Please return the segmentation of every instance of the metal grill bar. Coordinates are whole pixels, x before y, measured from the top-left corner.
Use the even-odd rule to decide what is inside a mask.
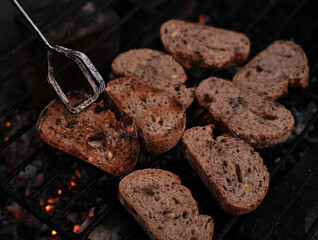
[[[275,183],[277,179],[279,169],[285,171],[286,165],[285,165],[287,160],[300,143],[308,133],[310,129],[318,119],[318,113],[317,111],[313,117],[312,117],[310,121],[306,126],[301,133],[297,138],[297,139],[290,149],[280,161],[279,163],[272,172],[271,175],[271,183]]]
[[[37,119],[35,119],[31,121],[26,125],[20,129],[12,136],[6,141],[0,145],[0,152],[12,143],[18,138],[20,137],[30,129],[34,126],[37,121]]]
[[[66,229],[64,224],[59,222],[53,222],[52,219],[51,215],[50,215],[41,209],[33,200],[26,198],[20,194],[9,184],[5,182],[1,181],[0,182],[0,190],[6,194],[9,197],[16,202],[25,209],[26,209],[32,214],[42,221],[43,222],[54,228],[54,230],[58,232],[60,234],[66,239],[74,239],[77,237],[76,236],[73,232]]]
[[[28,198],[30,199],[34,199],[46,188],[62,173],[67,170],[68,167],[72,165],[73,161],[74,160],[69,160],[63,164],[59,169],[59,170],[55,172],[50,176],[48,178],[44,183],[32,192],[29,194]]]
[[[81,233],[80,240],[84,240],[87,239],[88,236],[91,231],[97,226],[98,226],[108,213],[114,208],[115,204],[114,202],[112,205],[111,205],[107,208],[99,213],[98,214],[93,220],[93,222]]]
[[[53,216],[54,220],[57,220],[64,216],[67,212],[67,211],[71,209],[78,200],[92,187],[105,173],[101,173],[101,172],[92,179],[87,182],[89,182],[79,193],[68,202],[68,204],[61,209],[59,211],[56,215]]]
[[[38,156],[44,151],[47,149],[48,145],[44,144],[25,160],[20,164],[7,176],[0,181],[4,181],[2,182],[7,183],[9,182],[21,171],[29,164]]]
[[[132,48],[132,47],[143,35],[144,34],[148,31],[162,18],[172,9],[176,6],[176,4],[180,2],[181,1],[173,1],[168,7],[154,18],[138,35],[134,37],[134,39],[124,48],[122,52],[128,51],[128,50]],[[158,34],[159,36],[159,33]]]
[[[316,165],[316,167],[310,172],[308,177],[306,179],[292,196],[291,196],[289,201],[279,213],[276,218],[275,221],[273,221],[269,230],[266,236],[263,236],[265,237],[261,239],[269,239],[269,238],[271,234],[281,217],[289,208],[298,196],[300,192],[306,185],[310,179],[318,170],[318,165]]]
[[[306,2],[308,2],[308,0],[304,0],[306,1],[300,1],[298,5],[294,9],[285,21],[284,21],[266,44],[267,45],[268,45],[276,39],[281,35],[281,31],[287,26],[296,14],[297,13],[299,12]]]
[[[263,19],[266,15],[278,2],[277,0],[273,1],[271,1],[269,5],[254,21],[254,22],[249,25],[244,32],[244,34],[246,34],[250,32],[255,26],[255,25]]]

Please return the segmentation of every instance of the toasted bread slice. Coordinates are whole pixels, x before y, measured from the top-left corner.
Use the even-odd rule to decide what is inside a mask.
[[[185,109],[181,102],[174,96],[163,90],[157,89],[145,84],[141,83],[138,78],[134,76],[122,77],[109,82],[105,91],[106,95],[105,102],[115,110],[118,115],[125,116],[131,116],[134,120],[138,128],[138,133],[141,145],[146,150],[152,153],[159,154],[167,151],[176,145],[184,132],[186,120]]]
[[[202,127],[196,127],[186,130],[182,138],[182,150],[185,157],[195,171],[212,193],[224,210],[229,213],[235,215],[245,214],[257,208],[265,196],[269,185],[269,174],[266,167],[263,163],[262,159],[256,151],[248,144],[242,140],[225,135],[219,136],[214,140],[212,136],[214,125],[209,125]]]
[[[243,34],[232,31],[199,24],[191,23],[179,20],[170,20],[161,25],[160,34],[161,40],[166,50],[179,62],[185,67],[190,68],[192,64],[205,68],[211,68],[215,70],[228,69],[232,62],[239,64],[243,64],[249,54],[250,48],[250,40]]]
[[[306,55],[300,46],[290,41],[278,40],[270,45],[251,60],[242,68],[237,72],[233,78],[233,82],[246,88],[258,91],[259,92],[274,99],[277,99],[288,92],[288,86],[297,87],[302,89],[308,86],[309,70],[308,61]]]
[[[237,86],[230,81],[214,77],[211,77],[201,82],[195,93],[197,101],[202,106],[208,108],[209,113],[223,131],[232,136],[240,138],[254,147],[259,148],[269,147],[284,142],[290,134],[294,125],[294,119],[290,111],[280,104],[253,91]]]
[[[123,53],[116,57],[112,63],[112,70],[115,75],[119,77],[124,76],[137,76],[141,82],[160,89],[165,90],[175,96],[184,104],[185,108],[188,108],[193,101],[194,97],[194,88],[187,88],[184,84],[187,79],[187,77],[182,67],[171,56],[156,50],[148,49],[135,49],[127,52]]]
[[[43,110],[39,117],[37,128],[40,138],[52,146],[83,160],[88,162],[105,171],[115,175],[124,175],[131,171],[135,165],[138,157],[139,149],[139,145],[137,133],[137,128],[133,120],[127,117],[117,121],[113,112],[107,109],[101,103],[94,103],[78,114],[72,114],[68,112],[60,100],[54,100]],[[73,105],[85,99],[84,94],[78,93],[68,97]]]
[[[194,240],[192,239],[203,240],[212,239],[214,227],[213,220],[210,216],[203,215],[199,215],[198,206],[189,189],[182,185],[178,176],[170,172],[158,169],[144,169],[132,173],[125,177],[119,184],[119,197],[120,201],[141,226],[151,239],[155,240]]]

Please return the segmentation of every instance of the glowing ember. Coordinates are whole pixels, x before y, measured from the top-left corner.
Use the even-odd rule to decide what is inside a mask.
[[[45,208],[46,211],[48,212],[52,210],[53,210],[54,207],[51,205],[47,205]]]
[[[56,235],[58,233],[54,230],[52,230],[52,235]]]
[[[99,103],[103,104],[104,102],[102,99]]]
[[[200,23],[204,23],[206,20],[204,15],[199,15],[198,18],[198,20]]]
[[[70,186],[73,187],[77,186],[77,184],[73,181],[71,181]]]
[[[88,215],[89,217],[93,217],[94,215],[94,209],[96,208],[91,208]]]
[[[79,171],[78,170],[77,168],[75,171],[76,176],[79,178],[81,178],[81,175]]]
[[[74,233],[79,229],[80,225],[74,225],[73,230]]]
[[[7,137],[4,137],[4,141],[8,141],[9,137],[5,136]]]
[[[60,188],[57,193],[59,194],[57,195],[61,195],[62,194],[62,190]]]
[[[13,204],[5,207],[6,211],[12,215],[17,219],[20,219],[21,215],[21,207],[17,204]]]
[[[47,201],[49,204],[53,204],[57,202],[58,198],[53,199],[52,197],[52,199],[48,199]]]
[[[11,124],[8,120],[5,124],[6,127],[10,127],[11,125]]]

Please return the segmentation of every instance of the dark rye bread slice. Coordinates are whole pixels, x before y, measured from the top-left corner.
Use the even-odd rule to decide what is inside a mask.
[[[131,116],[134,120],[138,128],[138,134],[141,145],[144,149],[151,153],[159,154],[167,151],[176,145],[184,132],[186,120],[185,109],[181,102],[174,96],[163,90],[157,89],[145,84],[141,83],[138,78],[134,76],[122,77],[109,82],[105,91],[106,94],[105,103],[109,104],[120,116]]]
[[[238,64],[243,64],[249,54],[250,48],[250,40],[243,34],[228,30],[177,20],[170,20],[161,25],[160,34],[161,40],[166,50],[179,62],[185,67],[189,68],[193,65],[197,65],[203,68],[211,68],[215,70],[227,69],[233,61]]]
[[[78,114],[72,114],[67,111],[60,100],[54,100],[43,110],[39,117],[37,125],[37,129],[41,139],[54,147],[92,164],[101,169],[115,175],[124,175],[131,171],[135,165],[138,157],[139,149],[139,144],[137,134],[137,128],[132,119],[127,117],[117,121],[113,112],[106,109],[101,103],[94,103]],[[84,94],[78,93],[68,97],[73,105],[80,102],[84,99]]]
[[[278,103],[255,92],[236,85],[230,81],[214,77],[211,77],[201,82],[195,93],[196,99],[200,105],[207,108],[211,116],[223,131],[232,136],[240,138],[250,144],[254,147],[259,148],[269,147],[284,142],[290,134],[294,125],[294,119],[291,113],[283,106]]]
[[[112,71],[117,77],[134,75],[139,78],[141,82],[160,89],[165,90],[175,96],[184,104],[185,108],[188,108],[193,101],[194,97],[194,88],[187,88],[184,84],[187,79],[187,77],[182,67],[171,56],[156,50],[146,49],[134,49],[121,54],[115,58],[112,64]]]
[[[278,40],[270,45],[251,60],[242,68],[237,72],[233,78],[233,82],[246,88],[252,89],[272,98],[277,99],[288,92],[288,85],[294,87],[304,88],[308,86],[309,73],[309,69],[307,57],[300,46],[290,41]]]
[[[158,169],[145,169],[143,170],[135,171],[124,178],[119,184],[119,197],[120,201],[137,221],[152,240],[211,240],[212,238],[214,227],[213,219],[209,216],[199,214],[197,203],[193,197],[189,189],[182,185],[178,176],[170,172]]]
[[[186,159],[187,159],[192,167],[208,188],[224,210],[229,213],[235,215],[245,214],[253,210],[258,207],[265,196],[269,185],[269,174],[266,167],[263,163],[262,159],[256,151],[248,144],[242,140],[225,135],[219,136],[214,140],[212,136],[214,125],[209,125],[202,127],[196,127],[186,130],[182,138],[182,150]]]

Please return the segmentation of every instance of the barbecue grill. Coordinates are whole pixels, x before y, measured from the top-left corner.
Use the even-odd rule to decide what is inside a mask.
[[[222,211],[216,201],[185,160],[178,145],[167,153],[157,156],[141,153],[137,168],[153,167],[166,169],[179,175],[184,185],[189,187],[198,202],[200,213],[212,216],[215,223],[214,239],[318,239],[318,166],[317,162],[318,150],[318,87],[317,83],[318,51],[318,19],[316,15],[315,1],[277,0],[260,1],[246,0],[231,1],[227,0],[175,0],[171,1],[161,0],[148,1],[140,0],[82,0],[76,1],[68,0],[52,1],[46,4],[63,1],[67,5],[56,12],[56,16],[41,22],[36,22],[43,32],[47,32],[66,22],[78,11],[84,7],[89,13],[82,18],[74,20],[65,33],[59,36],[55,41],[62,44],[92,21],[101,12],[117,16],[99,32],[86,40],[77,50],[84,52],[96,63],[101,59],[92,57],[94,51],[100,51],[101,44],[110,40],[116,45],[110,44],[102,55],[112,55],[96,65],[106,82],[113,78],[110,69],[111,58],[129,49],[145,47],[163,50],[159,37],[159,29],[162,23],[173,18],[179,18],[245,33],[251,39],[251,58],[275,40],[282,39],[291,40],[302,46],[308,57],[310,68],[310,78],[309,85],[305,90],[289,89],[289,93],[278,101],[291,111],[295,119],[295,127],[289,139],[284,143],[271,148],[259,150],[270,173],[270,188],[260,207],[253,212],[242,216],[231,216]],[[35,35],[30,32],[25,36],[16,40],[13,26],[17,25],[24,26],[16,12],[9,2],[2,1],[0,5],[1,20],[0,73],[0,204],[0,239],[86,239],[89,235],[93,240],[99,234],[105,239],[148,239],[143,231],[118,202],[117,197],[117,188],[120,178],[112,176],[84,162],[42,143],[35,134],[35,125],[41,109],[53,99],[52,91],[47,86],[46,78],[39,62],[45,63],[44,53],[33,48],[38,43]],[[232,66],[229,70],[218,72],[196,68],[187,70],[189,86],[194,86],[207,77],[214,76],[230,79],[237,70],[238,66]],[[206,112],[202,110],[194,103],[187,111],[187,128],[200,124],[204,124]],[[24,81],[33,75],[27,74],[31,70],[39,72],[40,80],[30,85]],[[60,68],[56,73],[56,77],[71,69],[70,64],[60,64]],[[37,8],[38,1],[31,1],[22,2],[26,9]],[[85,83],[78,81],[71,89],[86,90]],[[32,55],[24,53],[29,51],[32,46]],[[15,21],[12,16],[16,14]]]

